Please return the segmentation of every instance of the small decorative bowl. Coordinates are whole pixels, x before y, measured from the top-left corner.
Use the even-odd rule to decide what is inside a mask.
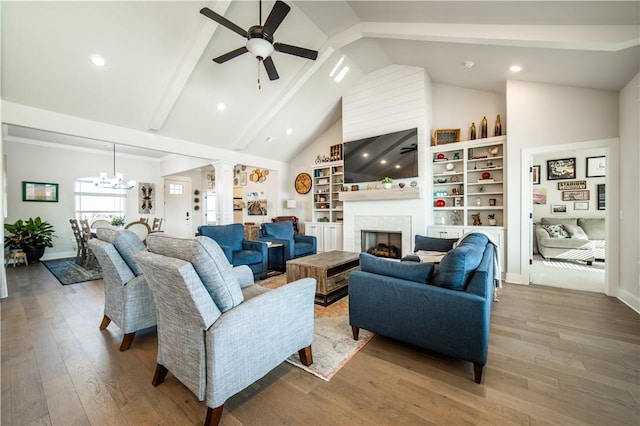
[[[437,182],[441,184],[444,183],[448,182],[447,181],[447,179],[445,178],[437,178]]]

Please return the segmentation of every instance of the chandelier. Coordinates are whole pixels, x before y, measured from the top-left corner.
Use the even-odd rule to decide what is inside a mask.
[[[116,161],[115,144],[113,144],[113,175],[109,178],[106,172],[101,172],[98,179],[94,181],[95,186],[110,189],[125,190],[129,190],[133,188],[136,184],[135,180],[124,181],[124,177],[122,173],[116,173]]]

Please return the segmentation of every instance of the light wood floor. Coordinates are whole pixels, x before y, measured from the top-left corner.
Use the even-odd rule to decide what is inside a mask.
[[[375,338],[327,383],[285,362],[255,384],[226,402],[221,425],[316,425],[485,424],[640,425],[640,316],[617,300],[600,294],[537,286],[506,285],[493,309],[489,359],[482,386],[474,383],[471,363],[456,361],[379,336]],[[39,263],[25,267],[7,268],[10,297],[1,301],[1,419],[3,425],[40,424],[72,425],[81,424],[202,424],[206,408],[170,374],[164,383],[155,389],[151,384],[156,354],[156,336],[154,328],[138,334],[130,351],[119,353],[121,331],[113,325],[103,332],[98,329],[102,316],[103,298],[102,281],[63,286]]]

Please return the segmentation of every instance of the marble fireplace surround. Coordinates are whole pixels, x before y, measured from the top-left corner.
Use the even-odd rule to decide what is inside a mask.
[[[362,231],[398,232],[402,234],[401,254],[401,258],[412,253],[412,243],[413,237],[411,224],[412,220],[412,216],[380,215],[360,215],[354,217],[354,240],[353,245],[357,252],[361,252],[361,243]]]

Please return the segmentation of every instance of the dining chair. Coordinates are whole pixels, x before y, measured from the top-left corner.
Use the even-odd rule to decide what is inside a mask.
[[[76,240],[77,249],[76,258],[75,262],[79,264],[86,262],[87,249],[88,249],[84,238],[82,234],[82,230],[80,224],[76,218],[68,220],[71,225],[74,236]]]
[[[157,232],[161,231],[161,228],[163,220],[162,218],[154,218],[153,223],[151,228],[152,232]]]
[[[146,246],[146,239],[148,234],[151,233],[151,229],[149,225],[144,221],[140,220],[141,221],[135,221],[125,225],[125,229],[127,229],[135,233]]]
[[[86,267],[95,263],[95,257],[88,243],[88,241],[92,238],[93,234],[89,223],[87,219],[79,219],[78,223],[80,224],[81,237],[82,237],[85,250],[84,261],[84,266]]]
[[[95,229],[101,227],[111,226],[111,222],[107,220],[103,219],[98,219],[91,223],[91,229]]]

